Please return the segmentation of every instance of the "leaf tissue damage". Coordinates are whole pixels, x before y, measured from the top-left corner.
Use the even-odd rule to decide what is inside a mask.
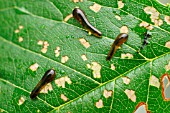
[[[84,112],[88,113],[95,112],[126,112],[130,113],[149,112],[169,113],[170,99],[170,16],[169,5],[165,6],[159,3],[155,0],[149,1],[150,0],[138,1],[129,0],[111,1],[89,0],[38,0],[34,1],[30,0],[24,1],[23,0],[11,1],[1,0],[0,3],[0,77],[0,112],[47,112],[76,113]],[[44,74],[48,69],[52,69],[56,71],[56,77],[48,81],[40,81]],[[39,89],[34,100],[30,99],[30,95],[34,87]],[[115,38],[121,33],[128,34],[128,38],[126,41]],[[115,51],[109,53],[112,57],[109,61],[105,61],[110,49]],[[72,14],[74,8],[82,10],[77,10]],[[149,33],[150,37],[146,37],[146,33]],[[35,87],[36,85],[44,87]]]

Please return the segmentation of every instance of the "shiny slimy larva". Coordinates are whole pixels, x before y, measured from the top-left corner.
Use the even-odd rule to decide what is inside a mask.
[[[124,33],[122,33],[118,35],[112,45],[108,54],[106,58],[106,60],[111,60],[111,59],[114,55],[116,51],[119,47],[120,45],[127,41],[128,37],[128,34]]]
[[[79,21],[82,26],[89,32],[98,37],[101,37],[102,35],[102,33],[100,31],[90,24],[86,17],[84,12],[79,8],[75,8],[72,13],[74,18],[78,21]]]
[[[52,81],[53,81],[56,75],[55,70],[51,69],[47,71],[46,71],[43,77],[42,78],[35,87],[31,93],[30,96],[31,99],[34,99],[46,85]]]

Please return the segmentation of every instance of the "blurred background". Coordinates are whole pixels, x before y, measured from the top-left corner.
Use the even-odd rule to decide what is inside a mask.
[[[170,4],[170,0],[157,0],[160,1],[162,4],[167,5],[165,4]]]

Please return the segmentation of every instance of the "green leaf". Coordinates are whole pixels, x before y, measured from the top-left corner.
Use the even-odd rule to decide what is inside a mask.
[[[164,45],[170,40],[170,26],[164,19],[165,15],[170,16],[170,5],[164,6],[154,0],[123,0],[124,6],[123,8],[118,8],[118,2],[114,0],[92,0],[74,3],[72,0],[0,0],[0,112],[47,112],[76,113],[107,112],[131,113],[135,111],[136,107],[140,102],[144,102],[148,106],[148,110],[154,113],[170,113],[170,101],[165,101],[162,95],[162,89],[161,78],[163,74],[170,72],[166,67],[170,62],[170,49]],[[59,87],[53,80],[51,84],[53,89],[46,94],[40,93],[36,99],[32,100],[29,98],[31,92],[46,71],[52,68],[56,69],[56,80],[66,76],[71,79],[71,83],[65,83],[65,87]],[[72,11],[75,7],[79,7],[85,12],[90,23],[102,32],[102,38],[98,38],[92,35],[89,35],[83,27],[74,18],[70,18],[66,23],[64,20]],[[111,61],[106,61],[106,57],[114,40],[119,33],[122,26],[127,26],[129,37],[127,42],[119,48]],[[142,21],[144,21],[150,24],[154,27],[151,31],[152,35],[148,40],[150,42],[144,49],[137,53],[138,49],[141,47],[146,29],[139,26]],[[151,14],[146,14],[143,9],[148,6],[153,6],[160,14],[159,18],[164,22],[161,26],[154,25],[150,18]],[[93,75],[93,71],[87,67],[87,64],[91,64],[96,61],[101,67],[100,73],[102,78],[95,78]],[[42,53],[41,50],[44,46],[36,44],[41,40],[49,43],[48,49],[46,53]],[[128,90],[135,91],[136,100],[134,101],[128,98],[125,92]],[[102,6],[97,14],[88,7],[93,6],[94,2]],[[149,82],[152,75],[158,79],[159,87],[155,87]],[[90,44],[90,48],[85,48],[79,41],[80,38],[84,38]],[[134,57],[130,59],[121,57],[121,54],[131,53]],[[29,67],[36,63],[40,66],[36,71],[32,71]],[[55,53],[56,47],[60,47],[60,55],[56,58]],[[69,58],[67,62],[63,63],[61,62],[62,56],[66,56]],[[128,78],[131,82],[128,84],[124,84],[122,77]],[[62,93],[68,98],[67,102],[60,98]],[[112,93],[107,99],[104,95],[104,91]],[[116,20],[115,15],[121,16],[121,20]],[[87,59],[84,61],[81,57],[82,55],[86,55]],[[115,65],[115,70],[111,70],[111,64]],[[20,104],[19,101],[22,97],[25,101]],[[98,109],[98,102],[104,102]]]

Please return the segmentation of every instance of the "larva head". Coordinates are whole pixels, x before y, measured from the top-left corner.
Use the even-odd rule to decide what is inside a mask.
[[[80,22],[82,21],[82,16],[84,16],[84,12],[79,8],[75,8],[72,13],[74,18]]]
[[[55,70],[51,69],[47,71],[46,72],[43,77],[42,80],[43,81],[47,83],[51,82],[53,79],[54,81],[54,79],[56,75]]]
[[[115,40],[115,44],[116,46],[120,46],[122,44],[127,41],[128,37],[128,34],[124,33],[120,33],[122,34],[119,34]]]

